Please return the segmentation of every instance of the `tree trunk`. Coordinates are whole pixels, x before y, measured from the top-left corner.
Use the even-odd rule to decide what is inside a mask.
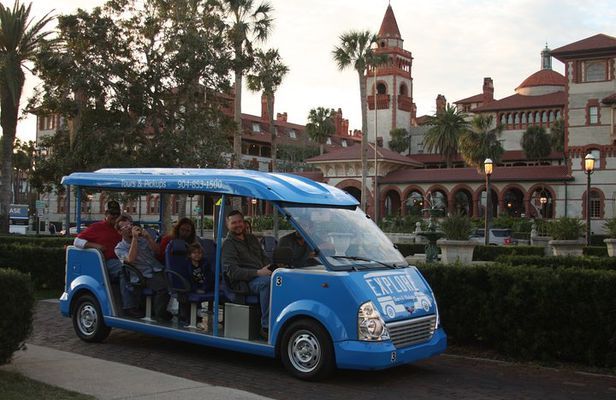
[[[8,213],[12,198],[12,194],[13,148],[16,135],[16,129],[19,105],[24,80],[17,77],[17,92],[13,98],[5,82],[1,83],[0,103],[1,107],[0,112],[0,124],[2,128],[2,162],[0,186],[0,233],[9,233],[9,215]],[[23,74],[19,68],[21,77],[23,78]]]
[[[366,210],[368,193],[367,188],[367,139],[368,141],[367,132],[367,115],[366,92],[366,80],[363,74],[363,71],[358,71],[358,74],[360,86],[361,112],[362,116],[362,125],[361,156],[362,176],[361,197],[360,206],[365,213]]]
[[[235,72],[235,81],[234,86],[235,90],[234,107],[234,120],[236,127],[234,134],[233,147],[233,159],[232,168],[241,168],[242,133],[241,112],[242,77],[241,71],[237,70]]]

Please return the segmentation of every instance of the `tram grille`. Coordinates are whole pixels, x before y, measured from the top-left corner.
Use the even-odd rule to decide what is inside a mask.
[[[396,348],[400,348],[425,342],[430,340],[434,333],[436,326],[436,316],[434,315],[408,320],[394,322],[386,324],[390,335],[390,337]]]

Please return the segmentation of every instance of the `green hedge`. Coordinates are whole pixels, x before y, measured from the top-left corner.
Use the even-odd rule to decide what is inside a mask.
[[[50,247],[41,247],[24,244],[9,243],[9,244],[2,243],[0,246],[0,265],[30,274],[35,288],[61,289],[64,285],[65,261],[65,253],[64,246]]]
[[[475,261],[495,261],[498,257],[510,255],[535,255],[539,256],[544,254],[544,248],[540,246],[528,246],[524,245],[514,246],[487,246],[481,245],[474,248],[473,259]]]
[[[33,289],[29,276],[14,270],[0,267],[0,365],[9,362],[14,352],[19,349],[26,338],[30,335],[32,328],[32,321],[34,301]]]
[[[15,244],[28,245],[40,247],[62,247],[73,243],[74,237],[67,238],[65,237],[48,236],[12,235],[2,235],[0,238],[0,243],[5,244]]]
[[[523,256],[514,255],[510,256],[504,256],[498,257],[496,262],[512,266],[538,266],[552,268],[575,268],[584,269],[607,270],[616,270],[616,257],[608,257],[604,258],[587,256],[582,257],[564,256]]]
[[[584,247],[583,252],[583,254],[587,256],[604,257],[608,257],[607,246],[605,246],[605,244],[601,246],[588,246]]]
[[[506,355],[521,359],[579,362],[594,366],[616,367],[616,297],[613,292],[616,285],[616,271],[607,271],[566,268],[516,267],[494,264],[463,266],[451,266],[436,264],[424,264],[419,267],[434,291],[438,301],[442,324],[451,342],[462,345],[479,344],[496,350]]]

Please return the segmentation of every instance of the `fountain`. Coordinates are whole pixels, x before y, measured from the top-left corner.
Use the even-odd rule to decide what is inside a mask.
[[[426,261],[428,264],[436,261],[438,257],[438,247],[436,243],[438,239],[442,238],[444,235],[443,231],[438,231],[433,217],[444,216],[444,210],[436,206],[432,200],[432,196],[429,192],[424,202],[431,206],[428,208],[424,208],[420,211],[429,213],[429,223],[426,231],[422,231],[416,232],[416,234],[425,238],[428,242],[425,247]]]

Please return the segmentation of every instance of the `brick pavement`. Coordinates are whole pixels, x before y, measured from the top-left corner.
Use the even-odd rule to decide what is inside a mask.
[[[36,344],[107,360],[120,362],[193,380],[243,390],[273,398],[301,400],[317,398],[321,400],[351,398],[355,400],[372,399],[504,399],[573,399],[614,400],[616,396],[616,377],[582,374],[574,371],[543,368],[522,364],[507,363],[446,355],[412,365],[377,372],[338,371],[333,379],[318,383],[303,382],[289,376],[277,360],[199,346],[115,329],[103,344],[82,343],[74,333],[71,320],[60,315],[57,303],[39,302],[36,308],[33,334],[29,342]]]

